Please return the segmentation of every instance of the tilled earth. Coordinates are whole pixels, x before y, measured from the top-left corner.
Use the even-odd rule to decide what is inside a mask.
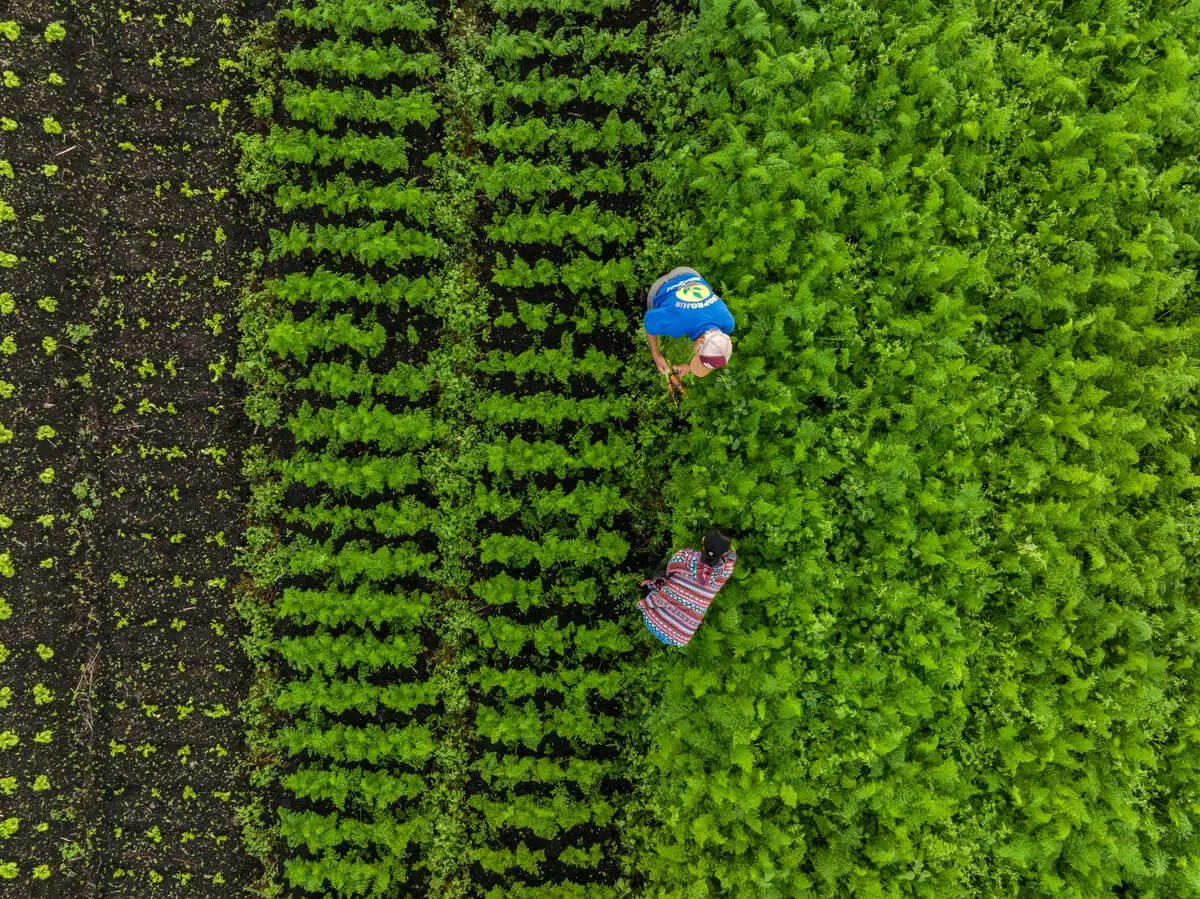
[[[237,808],[249,795],[238,703],[250,687],[233,599],[238,573],[234,564],[246,500],[239,463],[248,435],[234,372],[236,296],[255,230],[236,188],[238,154],[230,135],[257,127],[247,117],[238,47],[266,5],[233,2],[95,5],[14,0],[0,14],[0,500],[0,891],[5,895],[233,895],[258,878],[263,868],[241,845]]]

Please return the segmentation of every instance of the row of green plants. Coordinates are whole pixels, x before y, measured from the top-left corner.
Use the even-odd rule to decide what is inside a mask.
[[[646,56],[653,48],[647,24],[604,17],[604,4],[568,3],[554,9],[495,1],[480,10],[482,21],[461,52],[492,76],[483,95],[470,178],[488,192],[476,239],[488,247],[480,260],[494,311],[492,332],[477,367],[477,378],[498,388],[482,395],[472,414],[489,438],[479,451],[481,531],[476,551],[487,575],[471,586],[482,606],[466,637],[476,663],[461,674],[478,703],[474,710],[469,802],[478,820],[472,879],[487,896],[622,896],[638,888],[642,874],[630,865],[624,834],[639,739],[636,735],[638,648],[650,645],[633,610],[640,564],[635,544],[663,540],[653,485],[664,463],[652,447],[663,432],[666,404],[650,377],[628,367],[645,291],[634,263],[645,230],[641,208],[630,187],[642,182],[651,129],[639,107]],[[567,42],[576,42],[579,54],[561,52]]]
[[[69,612],[40,613],[32,597],[60,590],[60,605],[68,608],[75,596],[63,583],[63,574],[72,565],[88,526],[77,517],[71,491],[79,464],[65,433],[69,419],[34,399],[51,378],[54,361],[74,352],[77,324],[67,322],[67,305],[37,289],[21,289],[22,282],[40,283],[36,269],[23,264],[30,241],[26,235],[42,210],[30,200],[42,192],[53,192],[59,166],[34,166],[31,156],[45,156],[63,125],[43,108],[35,119],[31,101],[62,93],[63,78],[56,70],[63,23],[35,23],[6,19],[0,22],[0,49],[5,61],[0,95],[6,103],[0,122],[0,282],[0,474],[5,486],[0,495],[0,807],[0,882],[6,890],[32,889],[86,863],[87,841],[74,825],[82,771],[60,762],[75,750],[73,705],[67,668],[74,656],[68,641]],[[34,57],[45,64],[33,67]]]
[[[261,133],[243,137],[243,187],[267,199],[274,227],[259,286],[244,302],[240,374],[254,390],[246,409],[260,426],[290,435],[290,448],[248,456],[247,470],[255,483],[254,522],[245,561],[263,592],[243,604],[254,627],[251,651],[273,675],[262,679],[253,738],[265,763],[256,777],[263,793],[245,812],[251,845],[282,868],[265,879],[264,891],[381,895],[420,890],[439,817],[429,798],[438,739],[432,725],[445,701],[441,684],[414,672],[437,644],[439,556],[430,538],[440,518],[436,500],[419,496],[431,450],[451,430],[436,412],[440,378],[406,316],[427,309],[446,285],[449,244],[434,223],[448,197],[429,185],[427,166],[414,147],[429,143],[442,123],[439,104],[425,82],[440,76],[444,61],[421,38],[434,22],[424,4],[401,6],[319,2],[291,4],[253,43],[262,88],[254,104],[273,123]]]

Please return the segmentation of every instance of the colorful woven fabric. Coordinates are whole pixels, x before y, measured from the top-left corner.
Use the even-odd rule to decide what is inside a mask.
[[[674,645],[671,640],[657,629],[645,612],[643,612],[643,618],[645,625],[650,633],[661,642],[668,645]]]
[[[672,645],[683,646],[689,643],[699,626],[712,600],[732,574],[737,556],[732,550],[725,553],[716,567],[707,566],[700,551],[684,549],[673,554],[667,565],[665,577],[642,582],[642,586],[651,588],[644,599],[637,603],[647,627],[655,636]]]

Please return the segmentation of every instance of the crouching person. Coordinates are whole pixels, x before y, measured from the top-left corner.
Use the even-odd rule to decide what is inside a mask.
[[[652,635],[664,644],[678,646],[687,645],[700,625],[713,599],[732,574],[736,559],[729,537],[714,527],[705,536],[702,550],[686,549],[677,550],[650,579],[642,582],[641,586],[649,588],[645,598],[638,603],[645,625]]]

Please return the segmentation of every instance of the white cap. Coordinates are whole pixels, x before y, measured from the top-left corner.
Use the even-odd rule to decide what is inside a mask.
[[[712,330],[703,335],[698,352],[701,362],[712,368],[720,368],[726,364],[732,353],[732,343],[730,337],[720,330]]]

